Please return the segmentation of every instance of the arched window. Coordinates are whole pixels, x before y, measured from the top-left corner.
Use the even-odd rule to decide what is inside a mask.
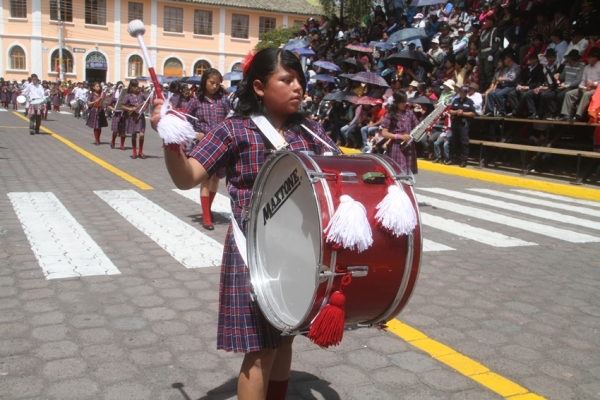
[[[26,62],[25,53],[22,47],[18,46],[15,46],[10,50],[11,69],[16,70],[26,70]]]
[[[63,62],[65,70],[62,72],[67,73],[73,73],[73,56],[70,51],[63,48]],[[57,71],[60,64],[59,51],[57,48],[52,54],[51,59],[52,71]]]
[[[202,75],[207,69],[211,68],[211,66],[208,62],[204,60],[199,60],[194,66],[194,75]]]
[[[232,66],[231,71],[242,72],[242,66],[241,62],[237,62],[239,63],[236,63]]]
[[[138,55],[134,55],[129,58],[128,67],[127,72],[128,70],[128,76],[131,77],[137,77],[142,75],[143,66],[143,62],[142,58]]]
[[[183,66],[180,60],[176,58],[170,58],[166,60],[164,70],[164,74],[166,77],[175,76],[179,77],[183,76]]]

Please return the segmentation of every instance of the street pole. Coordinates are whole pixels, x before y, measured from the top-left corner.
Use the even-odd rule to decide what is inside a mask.
[[[59,79],[62,83],[64,80],[64,69],[63,50],[62,21],[61,4],[62,0],[56,0],[57,4],[58,22],[58,36],[59,58]]]

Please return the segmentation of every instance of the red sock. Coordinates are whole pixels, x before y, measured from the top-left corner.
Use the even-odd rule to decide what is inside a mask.
[[[121,137],[120,140],[121,138],[120,143],[121,143],[120,145],[120,149],[124,149],[125,141],[126,137]]]
[[[137,138],[134,136],[132,136],[132,155],[133,157],[137,157]]]
[[[266,398],[266,400],[285,400],[289,381],[288,379],[284,381],[277,381],[269,380]]]
[[[97,145],[99,142],[99,131],[98,129],[94,129],[94,132],[93,130],[95,142]]]
[[[212,225],[212,222],[210,212],[210,200],[209,196],[204,196],[200,196],[201,201],[201,205],[203,214],[203,222],[207,225]]]
[[[143,155],[143,149],[144,141],[144,137],[142,137],[144,136],[140,137],[139,142],[139,152],[137,152],[141,155]]]
[[[117,132],[113,132],[112,135],[112,139],[110,143],[111,148],[115,146],[116,136],[117,136]]]
[[[100,143],[101,129],[96,130],[98,131],[98,143]]]
[[[216,196],[216,192],[209,192],[209,209],[212,209],[212,205],[215,197]]]

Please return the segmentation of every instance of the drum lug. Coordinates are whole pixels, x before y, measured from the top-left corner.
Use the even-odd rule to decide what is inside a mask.
[[[415,178],[413,174],[412,173],[407,175],[406,174],[402,175],[399,174],[395,175],[391,175],[391,177],[395,180],[400,181],[400,180],[405,182],[406,184],[411,186],[415,184]]]
[[[350,266],[348,267],[347,268],[347,272],[335,272],[329,271],[321,272],[320,275],[322,277],[341,276],[345,275],[348,271],[352,277],[364,277],[368,275],[368,266]]]
[[[340,172],[339,175],[341,176],[342,182],[349,183],[358,183],[359,181],[356,173],[352,172]]]

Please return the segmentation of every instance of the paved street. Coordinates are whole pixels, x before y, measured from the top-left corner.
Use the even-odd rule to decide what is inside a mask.
[[[130,139],[126,151],[109,148],[110,133],[104,128],[100,146],[94,146],[92,130],[69,113],[53,114],[41,125],[59,135],[28,135],[28,122],[11,112],[0,112],[0,399],[233,399],[242,356],[215,350],[220,257],[228,222],[228,202],[224,196],[216,197],[216,230],[203,231],[197,191],[177,191],[167,174],[158,135],[149,128],[144,150],[147,160],[130,159]],[[288,399],[516,399],[544,397],[550,399],[600,399],[600,203],[428,171],[420,171],[416,187],[425,239],[420,277],[407,308],[397,317],[401,322],[496,374],[496,380],[454,369],[414,342],[397,336],[395,332],[363,329],[347,332],[341,345],[324,351],[303,337],[297,337]],[[114,167],[129,174],[137,185],[115,173]]]

